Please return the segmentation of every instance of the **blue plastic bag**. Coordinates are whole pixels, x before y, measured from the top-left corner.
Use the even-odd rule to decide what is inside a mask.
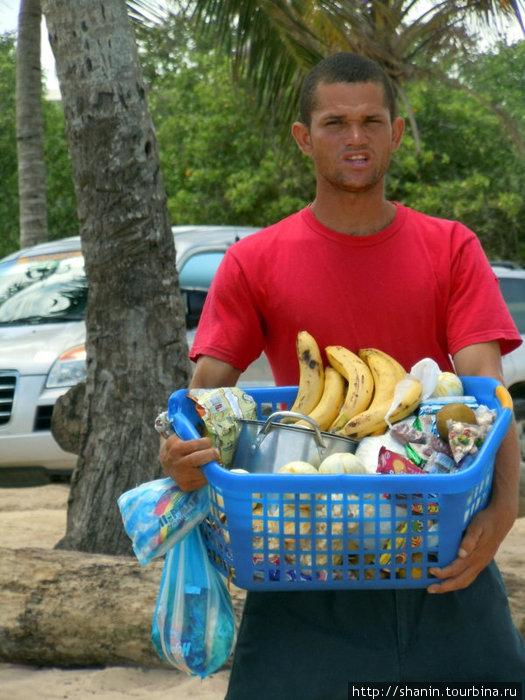
[[[205,518],[210,509],[209,486],[207,485],[198,490],[190,492],[183,492],[170,477],[144,483],[122,494],[117,500],[126,532],[132,541],[133,550],[142,566],[148,563],[154,558],[162,555],[183,538]]]
[[[217,670],[227,661],[235,641],[235,622],[231,598],[222,577],[209,561],[200,527],[195,527],[185,538],[167,552],[152,626],[151,639],[156,652],[165,662],[191,675],[197,675],[203,678]]]

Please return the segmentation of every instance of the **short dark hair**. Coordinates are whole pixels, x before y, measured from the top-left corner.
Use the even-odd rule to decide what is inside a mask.
[[[321,83],[331,84],[338,83],[360,83],[371,82],[382,85],[386,102],[392,121],[396,116],[397,112],[396,95],[390,79],[384,69],[376,62],[362,55],[349,52],[339,52],[324,59],[311,69],[304,79],[300,95],[299,104],[300,118],[303,123],[310,127],[312,113],[316,105],[316,96],[317,86]]]

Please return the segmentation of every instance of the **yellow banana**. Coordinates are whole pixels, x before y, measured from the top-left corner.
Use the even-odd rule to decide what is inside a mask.
[[[358,350],[358,356],[369,366],[374,382],[374,396],[368,408],[371,409],[387,403],[389,407],[394,397],[395,388],[398,382],[405,377],[406,372],[403,366],[394,358],[383,351],[375,348],[366,348]]]
[[[295,400],[290,410],[308,415],[315,407],[319,402],[323,393],[324,385],[324,369],[320,350],[318,344],[311,334],[306,331],[300,331],[297,336],[296,345],[300,373],[299,378],[298,392]]]
[[[385,432],[388,427],[385,418],[391,406],[394,396],[390,396],[390,400],[381,405],[376,405],[357,415],[345,424],[341,433],[353,439],[360,439],[365,436],[381,434]],[[390,423],[395,423],[410,415],[420,403],[422,395],[422,384],[415,378],[407,374],[401,382],[406,382],[406,388],[397,402],[388,418]]]
[[[325,350],[329,363],[335,369],[346,379],[348,386],[343,404],[335,419],[329,427],[330,432],[335,432],[341,429],[353,417],[367,408],[372,398],[374,387],[373,377],[367,365],[353,352],[342,346],[327,346]]]
[[[374,384],[374,394],[372,400],[363,415],[356,414],[352,418],[352,437],[357,434],[361,437],[375,433],[380,434],[386,430],[387,425],[384,418],[392,403],[397,383],[406,376],[406,372],[402,365],[394,358],[383,351],[375,348],[363,348],[358,351],[358,355],[362,361],[366,363],[370,370]],[[341,426],[343,434],[348,435],[349,424],[348,420],[345,425]]]
[[[320,400],[316,407],[308,414],[310,418],[316,421],[321,431],[327,430],[339,412],[345,397],[346,382],[343,376],[331,366],[325,368],[325,375],[324,390]],[[300,421],[295,424],[313,427],[306,421]]]

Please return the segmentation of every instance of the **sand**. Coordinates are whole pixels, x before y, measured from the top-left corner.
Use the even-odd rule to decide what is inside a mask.
[[[178,671],[127,667],[110,667],[98,669],[75,669],[41,668],[4,663],[0,663],[0,700],[77,700],[93,698],[100,700],[136,699],[141,700],[222,700],[226,693],[229,671],[221,671],[202,680],[197,677],[190,677]],[[66,485],[53,484],[31,488],[0,489],[0,546],[17,548],[30,546],[52,548],[65,532],[66,520],[66,508],[69,489]]]
[[[0,663],[0,700],[74,700],[95,697],[99,700],[115,700],[135,698],[141,700],[179,700],[223,700],[226,691],[228,679],[228,670],[221,671],[203,680],[197,677],[189,677],[175,670],[164,670],[129,667],[110,667],[98,669],[75,669],[41,668],[4,663]],[[69,489],[66,485],[54,484],[31,488],[0,489],[0,546],[17,548],[31,546],[51,549],[64,533],[66,522],[66,508]],[[525,517],[518,520],[500,549],[497,559],[502,570],[522,576],[525,569],[525,554],[523,545],[525,534]]]

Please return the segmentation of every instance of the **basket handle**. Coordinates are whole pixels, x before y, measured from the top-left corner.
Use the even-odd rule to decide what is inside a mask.
[[[501,384],[498,384],[495,389],[495,396],[503,408],[507,408],[513,411],[513,401],[511,396],[506,387]]]
[[[306,415],[292,411],[281,410],[283,411],[277,411],[271,414],[266,421],[259,432],[256,439],[257,444],[259,445],[269,432],[272,425],[277,419],[286,418],[293,418],[299,420],[305,420],[312,425],[311,426],[314,431],[314,435],[317,446],[321,448],[325,447],[318,424],[314,419]]]

